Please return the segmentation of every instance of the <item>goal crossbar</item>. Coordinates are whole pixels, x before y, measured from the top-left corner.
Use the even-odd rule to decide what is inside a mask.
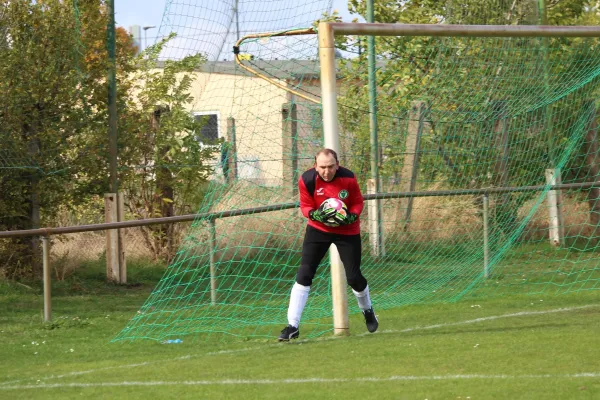
[[[393,24],[383,23],[322,23],[330,26],[334,35],[361,35],[384,36],[436,36],[459,37],[600,37],[600,26],[556,26],[534,25],[461,25],[439,24],[403,24],[397,23]]]
[[[320,22],[317,27],[321,82],[321,102],[323,117],[323,128],[324,146],[336,151],[340,150],[338,123],[335,50],[335,36],[348,35],[379,36],[425,36],[450,37],[600,37],[600,26],[555,26],[533,25],[462,25],[440,24],[408,24]],[[346,335],[349,331],[345,273],[337,250],[333,246],[330,253],[331,275],[331,284],[333,305],[334,335]],[[316,100],[293,91],[281,84],[243,65],[238,56],[240,44],[246,39],[266,37],[309,35],[316,33],[313,28],[264,33],[248,35],[238,41],[234,47],[236,63],[249,72],[281,88],[309,101],[316,102]]]
[[[430,36],[453,37],[600,37],[600,26],[547,26],[457,25],[435,24],[404,24],[320,22],[318,26],[318,37],[321,83],[321,92],[323,120],[324,147],[330,148],[336,151],[340,150],[336,80],[335,43],[334,36],[339,35],[392,36]],[[334,334],[339,335],[348,334],[349,330],[348,309],[346,291],[346,281],[342,263],[336,250],[333,246],[330,253],[331,286],[333,305]]]

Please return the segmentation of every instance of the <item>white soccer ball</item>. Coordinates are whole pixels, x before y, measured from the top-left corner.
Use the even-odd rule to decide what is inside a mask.
[[[346,204],[341,200],[336,198],[329,198],[324,201],[319,208],[321,212],[328,213],[335,209],[335,213],[325,221],[324,220],[323,224],[330,227],[336,227],[340,225],[339,221],[344,219],[347,215],[348,212]]]

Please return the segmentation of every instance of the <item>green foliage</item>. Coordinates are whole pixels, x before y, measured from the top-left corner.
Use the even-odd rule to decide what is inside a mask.
[[[421,37],[376,37],[379,141],[382,146],[381,174],[386,182],[399,175],[402,169],[408,120],[416,116],[410,111],[414,101],[423,101],[426,106],[422,136],[419,176],[423,188],[440,181],[456,188],[495,186],[518,186],[538,183],[544,169],[564,162],[556,158],[567,142],[577,140],[571,127],[581,130],[588,119],[594,118],[582,104],[593,96],[588,87],[569,93],[563,77],[593,75],[590,56],[598,48],[597,40],[569,39],[481,39]],[[415,0],[398,2],[375,2],[375,21],[388,23],[517,24],[536,24],[542,22],[537,0],[514,1],[498,0],[485,2],[470,0],[428,1]],[[368,100],[365,40],[359,37],[346,37],[345,49],[354,50],[361,47],[358,57],[343,60],[340,68],[349,84],[340,99],[340,118],[348,136],[345,152],[367,155],[356,159],[352,167],[366,174],[369,169],[370,128],[366,106]],[[578,0],[565,2],[548,1],[547,16],[550,25],[586,25],[600,22],[593,2]],[[349,5],[351,11],[365,16],[366,1],[350,0]],[[518,195],[509,203],[501,203],[504,209],[511,209],[529,195]],[[555,101],[569,94],[567,105]],[[507,139],[502,138],[502,130],[508,130]],[[534,135],[543,140],[531,140]]]
[[[158,58],[164,48],[176,35],[172,34],[144,51],[134,62],[138,69],[128,78],[131,90],[125,101],[127,106],[121,118],[127,130],[120,143],[121,186],[126,192],[128,209],[135,218],[167,217],[195,212],[203,197],[202,187],[206,185],[212,169],[208,163],[215,154],[216,145],[221,143],[201,143],[200,130],[206,121],[197,119],[188,111],[195,98],[189,93],[195,80],[195,72],[206,59],[200,54],[187,56],[178,61],[166,60],[159,66]],[[174,255],[180,241],[181,226],[169,224],[142,228],[146,245],[155,257],[170,260]]]
[[[76,215],[108,191],[108,154],[106,76],[109,62],[106,45],[107,16],[104,1],[65,2],[60,0],[30,1],[18,0],[0,3],[4,36],[8,41],[0,46],[0,72],[4,78],[0,83],[0,94],[4,100],[0,110],[2,146],[0,155],[0,230],[28,229],[57,224],[66,211]],[[194,71],[204,60],[202,56],[196,55],[158,65],[158,56],[171,36],[137,56],[130,37],[123,29],[118,28],[116,50],[119,129],[119,168],[121,187],[127,191],[131,215],[144,218],[194,212],[202,198],[204,185],[211,170],[206,161],[214,154],[214,148],[200,144],[197,135],[204,121],[196,121],[187,110],[194,99],[190,94]],[[0,267],[5,275],[16,277],[41,271],[38,239],[13,240],[0,248],[0,258],[11,261]],[[177,232],[163,226],[146,230],[146,243],[157,257],[170,259],[178,243]]]
[[[4,99],[0,108],[0,120],[3,148],[0,152],[0,191],[4,194],[0,200],[0,210],[4,218],[0,222],[0,230],[36,228],[52,218],[58,205],[67,201],[70,197],[69,183],[74,181],[80,165],[77,158],[69,151],[75,138],[82,132],[86,119],[81,103],[80,73],[74,68],[73,50],[79,43],[79,33],[75,25],[76,19],[72,3],[55,0],[33,2],[22,0],[1,3],[4,33],[8,39],[6,45],[0,47],[0,96]],[[13,257],[13,265],[21,265],[19,270],[32,270],[36,274],[41,270],[37,239],[27,239],[13,242],[9,252],[3,254],[3,258]]]
[[[0,83],[0,92],[4,99],[0,116],[3,144],[0,154],[0,183],[2,192],[8,194],[0,199],[0,214],[5,218],[4,229],[24,229],[40,225],[34,219],[34,213],[39,212],[42,224],[51,224],[60,205],[85,201],[90,194],[103,193],[107,189],[106,179],[107,163],[103,154],[106,150],[106,94],[105,79],[107,62],[105,44],[106,29],[105,10],[101,0],[86,1],[76,7],[77,2],[54,0],[35,2],[19,0],[2,3],[4,26],[9,45],[0,47],[0,71],[5,78]],[[124,75],[130,74],[132,64],[127,62],[133,55],[132,40],[119,29],[117,68]]]
[[[382,192],[428,191],[545,184],[544,168],[563,166],[577,151],[588,122],[596,117],[585,101],[596,94],[600,69],[596,39],[480,38],[420,37],[376,37],[379,139],[382,149],[371,149],[364,37],[337,38],[336,44],[357,57],[336,58],[341,158],[342,165],[352,168],[364,190],[370,167],[370,150],[381,150]],[[483,203],[480,196],[430,196],[382,200],[381,229],[385,243],[385,257],[376,251],[372,201],[362,213],[363,250],[361,267],[368,280],[375,306],[382,309],[418,303],[458,302],[464,296],[506,295],[507,291],[555,294],[576,291],[593,291],[598,281],[596,236],[586,227],[587,205],[570,197],[563,207],[570,238],[579,243],[566,249],[569,259],[550,251],[540,259],[531,248],[524,259],[510,257],[519,242],[548,242],[548,213],[544,206],[547,192],[490,195],[486,236],[483,231]],[[142,338],[167,339],[185,335],[203,342],[222,333],[230,338],[273,337],[285,321],[289,292],[297,271],[306,220],[296,210],[195,221],[182,248],[151,295],[118,336],[118,341]],[[295,198],[294,184],[323,142],[319,106],[306,105],[301,96],[287,94],[242,72],[227,78],[237,90],[229,109],[236,122],[239,179],[213,185],[200,210],[219,212],[275,204]],[[539,23],[537,1],[410,1],[375,1],[376,22],[422,23],[523,24]],[[239,51],[256,58],[244,57],[244,65],[301,93],[319,96],[318,63],[313,63],[318,39],[313,35],[242,39]],[[331,283],[328,259],[324,259],[311,288],[301,330],[305,338],[321,335],[331,327]],[[304,3],[287,5],[290,14],[308,13],[313,20],[302,25],[317,27],[319,21],[339,21],[338,14],[324,14]],[[196,28],[202,19],[178,11],[165,18],[183,33]],[[220,86],[208,84],[206,98],[223,96]],[[415,138],[421,132],[420,148],[406,146],[408,136]],[[365,1],[352,1],[353,9],[364,15]],[[282,114],[282,102],[293,101],[297,109],[290,107]],[[350,313],[358,311],[349,290]],[[202,12],[210,12],[210,6],[198,6]],[[418,158],[419,170],[410,168]],[[227,48],[225,38],[217,48]]]
[[[25,205],[27,198],[40,193],[54,193],[40,199],[41,205],[50,209],[62,201],[69,194],[59,188],[65,181],[72,178],[70,165],[72,158],[59,156],[70,146],[69,141],[81,131],[82,110],[79,106],[79,74],[72,66],[71,49],[78,43],[72,8],[57,0],[43,2],[13,1],[3,4],[5,29],[10,38],[10,45],[0,47],[0,73],[4,78],[0,84],[0,93],[4,99],[0,115],[0,123],[2,127],[3,149],[6,155],[0,164],[2,176],[2,192],[11,194],[8,198],[3,197],[4,207],[9,206],[4,202],[14,196],[13,215],[27,215],[31,205]],[[8,168],[19,166],[18,161],[28,169],[12,170]]]

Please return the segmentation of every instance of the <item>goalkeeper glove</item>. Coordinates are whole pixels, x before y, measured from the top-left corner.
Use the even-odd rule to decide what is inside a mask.
[[[353,223],[358,219],[358,215],[356,214],[348,213],[347,215],[343,217],[338,220],[339,225],[348,225]]]
[[[309,219],[315,221],[323,223],[326,219],[326,218],[323,212],[319,210],[311,210],[309,213]]]
[[[333,218],[337,223],[337,224],[341,226],[343,225],[347,225],[351,224],[357,220],[358,219],[358,215],[354,214],[350,214],[344,215],[336,213],[333,217]]]

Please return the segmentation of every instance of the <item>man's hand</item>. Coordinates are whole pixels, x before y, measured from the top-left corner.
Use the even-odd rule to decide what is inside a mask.
[[[347,218],[347,224],[349,224],[353,223],[357,221],[359,216],[356,214],[352,213],[348,213]]]
[[[311,210],[309,213],[309,219],[319,222],[324,223],[331,218],[339,225],[347,225],[353,223],[358,219],[358,215],[350,213],[345,216],[341,214],[337,213],[335,209],[329,209],[324,211],[320,210]]]
[[[327,219],[325,214],[320,210],[316,209],[318,210],[311,210],[309,213],[309,219],[315,221],[323,223],[326,219]]]
[[[340,215],[342,214],[336,214],[334,218],[339,225],[348,225],[353,223],[358,219],[358,215],[350,213],[349,213],[345,216]]]

